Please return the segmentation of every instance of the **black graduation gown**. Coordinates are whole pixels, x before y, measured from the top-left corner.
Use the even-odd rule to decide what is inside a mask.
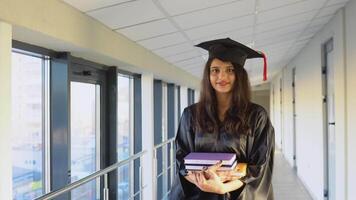
[[[248,122],[252,131],[251,135],[241,134],[230,134],[221,130],[218,135],[214,134],[205,134],[193,131],[192,122],[196,104],[184,109],[180,122],[175,140],[176,144],[176,168],[177,173],[169,197],[172,200],[180,200],[184,199],[195,200],[199,199],[204,200],[220,200],[224,199],[243,200],[273,200],[272,180],[272,176],[274,152],[274,130],[268,117],[267,113],[264,108],[256,104],[251,104],[251,108],[248,117]],[[186,174],[185,166],[183,162],[184,157],[191,152],[231,152],[235,153],[239,162],[248,163],[247,174],[242,180],[245,185],[239,189],[223,195],[204,192],[184,178]]]

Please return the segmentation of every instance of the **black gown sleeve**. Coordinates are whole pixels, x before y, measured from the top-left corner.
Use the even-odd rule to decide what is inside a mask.
[[[254,122],[254,126],[252,128],[252,134],[253,135],[249,136],[248,144],[247,165],[248,163],[247,171],[247,175],[241,180],[245,183],[245,187],[242,195],[244,200],[253,200],[267,200],[265,199],[271,200],[273,199],[272,178],[272,174],[274,158],[274,129],[272,126],[267,113],[261,106],[257,111],[255,115],[252,115],[252,121]]]
[[[184,177],[187,173],[184,163],[184,157],[191,152],[194,151],[194,133],[191,124],[192,119],[191,112],[187,107],[183,112],[179,124],[177,134],[175,139],[176,149],[176,176],[172,188],[169,199],[185,199],[186,196],[189,196],[195,193],[196,186],[185,179]]]

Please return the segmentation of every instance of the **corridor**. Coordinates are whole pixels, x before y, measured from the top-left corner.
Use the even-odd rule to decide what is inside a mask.
[[[356,151],[356,65],[356,0],[126,0],[0,0],[0,150],[2,158],[0,165],[0,200],[166,200],[168,195],[173,194],[174,178],[181,168],[176,162],[177,146],[175,141],[184,109],[195,104],[202,105],[195,120],[215,129],[226,123],[226,127],[236,127],[232,132],[240,138],[240,125],[243,115],[241,105],[258,104],[267,111],[264,129],[261,123],[251,123],[251,127],[242,130],[258,130],[271,132],[270,125],[274,128],[275,157],[273,175],[273,190],[276,200],[354,200],[356,195],[356,157],[351,153]],[[197,123],[187,123],[191,127],[183,135],[195,136],[186,152],[208,152],[231,153],[228,143],[221,150],[209,145],[201,150]],[[244,48],[241,52],[227,45],[218,45],[213,48],[199,48],[204,41],[238,41]],[[260,140],[248,140],[248,145],[231,139],[224,140],[243,149],[249,145],[260,149]],[[246,158],[249,167],[262,166],[254,154],[248,153]],[[229,110],[221,109],[218,95],[224,96]],[[263,148],[258,153],[269,157],[271,152]],[[226,61],[229,65],[215,64],[214,60]],[[262,147],[273,144],[270,138]],[[230,55],[232,59],[219,56]],[[264,193],[260,199],[266,200]]]
[[[303,184],[298,177],[295,170],[290,166],[283,156],[281,151],[275,150],[275,160],[273,180],[273,184],[274,190],[275,200],[312,200],[311,196],[303,185]]]

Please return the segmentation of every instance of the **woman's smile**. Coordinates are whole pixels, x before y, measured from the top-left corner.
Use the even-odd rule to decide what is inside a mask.
[[[220,81],[216,83],[218,86],[224,87],[230,84],[230,82],[224,81]]]

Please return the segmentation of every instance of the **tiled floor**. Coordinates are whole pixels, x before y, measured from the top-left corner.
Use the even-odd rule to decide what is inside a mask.
[[[273,175],[273,188],[274,192],[275,200],[312,200],[312,199],[308,192],[304,187],[302,183],[297,176],[295,172],[284,158],[281,152],[276,150],[275,155],[275,159]]]

